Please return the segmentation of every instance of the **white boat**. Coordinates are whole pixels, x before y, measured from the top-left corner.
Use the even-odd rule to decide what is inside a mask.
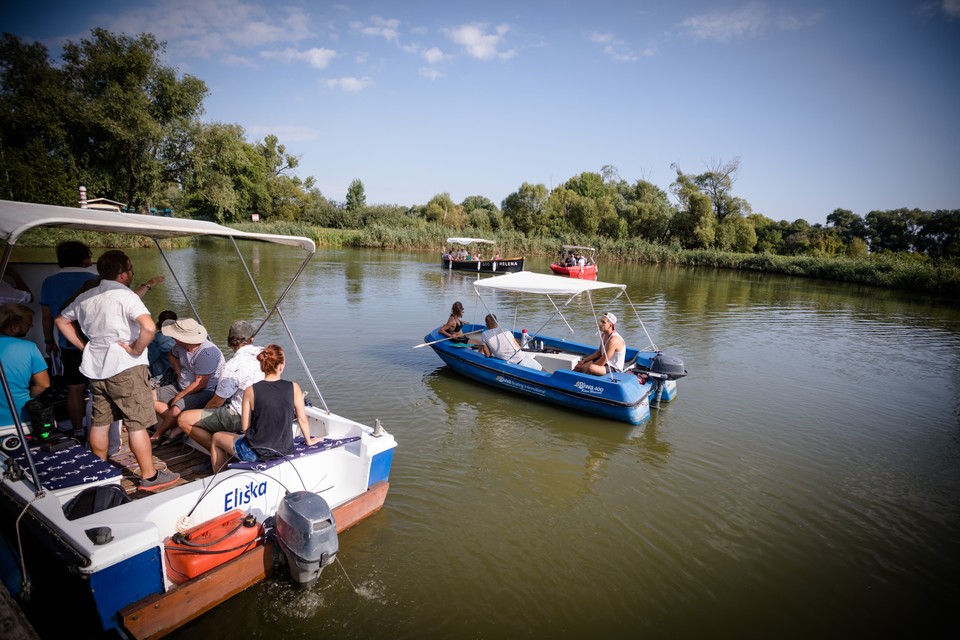
[[[534,318],[522,313],[530,308],[519,306],[533,296],[544,296],[550,303],[544,307],[554,310],[549,317],[530,333],[514,328],[512,332],[523,353],[506,360],[485,356],[468,344],[452,341],[439,333],[439,327],[428,333],[417,347],[429,345],[444,362],[460,374],[498,389],[522,395],[558,406],[632,424],[640,424],[650,418],[650,409],[677,398],[677,380],[688,374],[681,359],[664,353],[654,344],[639,317],[620,316],[626,321],[641,328],[650,344],[641,349],[627,347],[623,372],[609,369],[603,377],[574,371],[574,366],[585,356],[592,354],[597,348],[598,341],[580,342],[546,334],[543,330],[550,321],[558,318],[573,333],[563,314],[577,298],[586,299],[594,313],[594,325],[600,326],[593,295],[602,291],[617,292],[614,300],[626,294],[626,285],[535,273],[526,271],[476,280],[474,288],[484,307],[490,311],[493,304],[516,305],[514,310],[499,314],[499,318],[520,317],[532,327]],[[463,333],[481,333],[485,325],[464,323]],[[536,363],[536,368],[522,363],[528,358]],[[634,309],[627,298],[627,308]]]
[[[18,570],[18,579],[4,581],[15,596],[29,599],[75,632],[87,623],[123,637],[154,638],[167,634],[267,576],[285,558],[295,581],[307,585],[316,580],[320,570],[336,558],[337,534],[383,507],[396,440],[377,423],[373,428],[329,412],[279,306],[315,252],[314,242],[307,238],[243,232],[208,222],[94,210],[0,201],[0,238],[6,242],[0,267],[1,276],[23,233],[38,227],[109,232],[149,237],[163,253],[159,240],[188,236],[219,238],[234,245],[258,298],[262,299],[239,246],[255,242],[279,243],[305,254],[302,262],[273,306],[263,305],[264,317],[257,330],[268,322],[281,322],[291,343],[286,347],[300,359],[320,407],[307,407],[311,434],[323,436],[323,443],[306,449],[299,437],[296,454],[266,464],[234,463],[221,472],[181,472],[181,482],[159,493],[139,492],[117,467],[76,444],[60,450],[30,442],[30,427],[15,416],[0,417],[0,508],[4,539]],[[64,509],[75,499],[112,495],[132,498],[122,504],[70,519]],[[203,450],[180,443],[155,450],[155,460],[174,469],[173,455],[196,462],[206,460]],[[214,293],[208,304],[219,304]],[[18,272],[30,266],[17,263]]]

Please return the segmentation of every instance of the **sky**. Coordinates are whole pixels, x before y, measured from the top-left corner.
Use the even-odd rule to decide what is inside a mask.
[[[904,207],[928,210],[960,208],[960,0],[693,0],[403,1],[354,0],[348,3],[271,0],[40,0],[2,3],[0,30],[46,46],[57,61],[63,42],[85,39],[96,26],[133,36],[149,32],[167,44],[163,62],[208,84],[203,121],[239,124],[253,143],[273,133],[301,161],[295,175],[313,178],[325,197],[342,202],[353,179],[362,180],[368,204],[417,205],[444,191],[456,202],[481,194],[498,205],[525,182],[553,188],[582,173],[612,166],[625,181],[647,180],[668,192],[678,168],[693,175],[738,158],[741,166],[732,192],[769,219],[821,223],[838,207],[860,214]]]

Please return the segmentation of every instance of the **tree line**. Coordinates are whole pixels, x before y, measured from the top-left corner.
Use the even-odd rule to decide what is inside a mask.
[[[578,174],[555,188],[524,182],[498,205],[479,194],[455,204],[448,193],[436,194],[428,203],[413,205],[367,205],[363,182],[355,179],[341,202],[322,195],[312,176],[302,179],[295,174],[300,161],[273,134],[251,143],[241,125],[202,121],[203,101],[210,92],[202,80],[161,63],[165,45],[149,33],[133,37],[94,28],[89,37],[65,44],[59,65],[52,62],[46,47],[5,33],[0,41],[0,193],[7,199],[76,206],[78,185],[85,185],[90,194],[125,203],[132,212],[171,208],[177,215],[231,223],[249,221],[254,214],[262,221],[288,221],[341,229],[360,229],[375,224],[420,227],[434,223],[453,230],[508,231],[577,241],[579,237],[635,238],[685,249],[703,249],[743,253],[859,257],[882,252],[908,253],[923,259],[960,258],[960,210],[900,209],[868,212],[864,217],[840,207],[827,216],[825,225],[774,219],[753,211],[748,201],[734,194],[740,159],[716,162],[699,175],[671,166],[677,175],[668,192],[645,180],[624,181],[613,166]]]

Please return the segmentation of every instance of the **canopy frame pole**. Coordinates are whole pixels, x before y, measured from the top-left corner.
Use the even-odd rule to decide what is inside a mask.
[[[259,332],[275,312],[287,335],[311,385],[311,387],[316,394],[325,412],[330,413],[325,401],[290,328],[287,323],[280,308],[281,303],[304,270],[315,252],[308,252],[306,257],[273,306],[269,309],[264,301],[245,259],[234,238],[230,237],[232,243],[254,291],[266,315],[255,331],[254,336]]]

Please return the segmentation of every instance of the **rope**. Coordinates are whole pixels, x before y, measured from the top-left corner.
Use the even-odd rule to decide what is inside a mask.
[[[31,586],[28,577],[25,564],[25,558],[22,547],[22,541],[20,529],[20,521],[29,509],[33,502],[45,496],[45,492],[42,489],[25,505],[23,510],[17,518],[15,525],[15,530],[17,539],[18,551],[20,557],[21,569],[21,597],[26,601],[30,600]]]

